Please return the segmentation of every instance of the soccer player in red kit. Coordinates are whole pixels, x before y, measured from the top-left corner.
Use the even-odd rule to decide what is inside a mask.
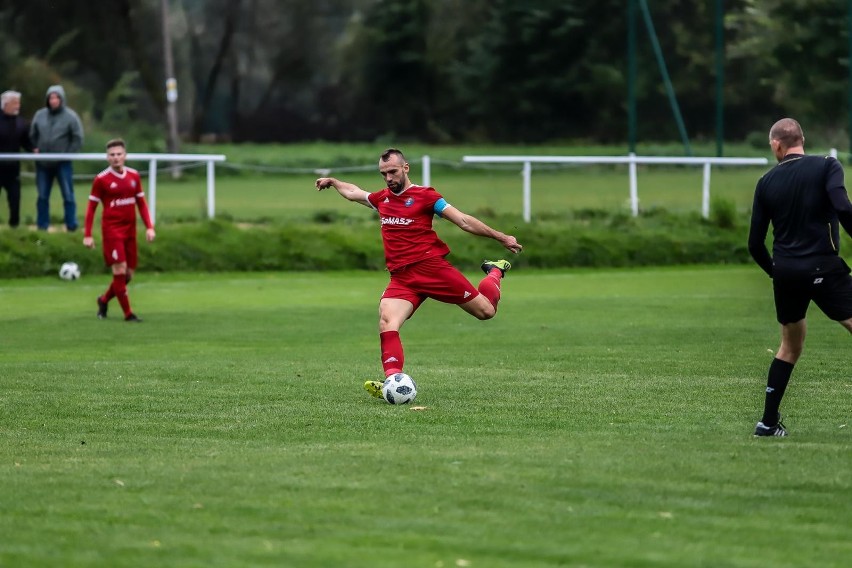
[[[481,267],[487,276],[475,287],[464,275],[446,260],[450,248],[439,239],[432,226],[433,217],[437,215],[450,221],[466,232],[496,240],[512,253],[519,253],[523,248],[514,237],[495,230],[481,221],[454,208],[434,188],[413,185],[408,176],[409,166],[400,150],[391,147],[383,153],[379,161],[379,171],[388,187],[370,194],[353,184],[328,177],[316,179],[317,190],[333,187],[343,198],[377,210],[379,215],[387,268],[390,273],[390,281],[381,298],[379,308],[379,328],[382,365],[386,377],[403,371],[404,358],[399,329],[427,297],[456,305],[480,320],[490,319],[496,314],[502,278],[512,265],[506,260],[484,261]],[[382,381],[367,381],[364,386],[373,396],[381,397]]]
[[[106,146],[109,167],[97,175],[93,183],[86,215],[83,244],[90,249],[95,247],[92,231],[95,214],[98,204],[104,204],[101,219],[104,260],[112,268],[113,278],[110,286],[103,295],[97,298],[98,312],[98,319],[106,319],[109,300],[116,296],[123,311],[125,322],[139,322],[143,321],[132,312],[127,291],[127,287],[137,266],[136,207],[146,227],[146,238],[149,243],[155,239],[155,231],[145,199],[139,174],[136,170],[125,166],[126,156],[126,143],[120,139],[109,140]]]

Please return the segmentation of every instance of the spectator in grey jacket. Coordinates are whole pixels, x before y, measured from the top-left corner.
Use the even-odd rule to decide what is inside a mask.
[[[80,151],[83,141],[83,129],[79,116],[70,108],[65,105],[65,92],[62,86],[54,85],[49,87],[46,93],[46,106],[35,113],[30,129],[30,137],[36,153],[75,153]],[[73,176],[72,161],[67,161],[48,161],[36,163],[37,209],[37,227],[42,230],[47,230],[50,224],[49,209],[49,199],[54,178],[58,181],[64,204],[64,219],[67,231],[77,230],[76,205],[73,187]]]

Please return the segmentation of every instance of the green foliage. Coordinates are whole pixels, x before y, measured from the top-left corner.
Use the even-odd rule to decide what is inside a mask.
[[[768,137],[769,127],[764,131],[753,131],[746,136],[745,142],[753,149],[762,150],[768,146]]]
[[[138,72],[125,72],[107,94],[99,124],[97,134],[108,139],[118,137],[124,138],[132,146],[129,151],[138,152],[166,152],[165,136],[162,125],[141,120],[138,110],[140,95],[137,85],[139,78]],[[101,149],[106,144],[104,139]]]
[[[400,142],[408,139],[434,142],[507,141],[523,143],[571,138],[607,142],[626,138],[628,5],[622,0],[574,1],[532,0],[338,0],[334,2],[253,0],[251,6],[236,0],[171,2],[173,52],[181,94],[177,107],[183,124],[205,116],[206,126],[222,140],[283,141],[314,139]],[[740,140],[784,114],[800,118],[812,142],[818,132],[833,147],[848,143],[846,112],[849,57],[846,5],[835,0],[724,1],[724,133],[727,138]],[[83,114],[107,112],[125,72],[139,75],[132,97],[140,125],[163,124],[163,60],[160,3],[151,1],[78,2],[72,10],[52,0],[7,0],[0,8],[0,25],[5,37],[0,52],[0,74],[7,86],[23,91],[25,114],[42,105],[45,86],[57,82],[78,85],[86,94],[69,93],[71,104]],[[711,140],[716,133],[716,6],[723,3],[659,0],[647,3],[690,139]],[[662,140],[677,138],[677,128],[661,87],[659,67],[642,17],[636,23],[636,96],[639,139]],[[18,68],[28,59],[49,72],[32,74],[36,69]],[[135,126],[109,126],[105,129],[127,133]]]
[[[731,229],[735,228],[737,220],[737,211],[736,204],[731,200],[716,197],[711,200],[710,207],[710,219],[713,224],[723,229]]]
[[[55,64],[59,54],[66,50],[70,50],[76,41],[81,32],[79,28],[67,30],[52,42],[44,56],[44,60],[49,64]],[[65,59],[60,65],[60,71],[73,72],[76,65],[74,60]]]
[[[518,138],[531,141],[578,136],[577,123],[587,124],[584,116],[576,111],[581,100],[578,96],[584,57],[566,59],[565,54],[582,52],[586,42],[577,31],[589,23],[576,5],[538,1],[521,4],[516,2],[496,2],[481,30],[470,42],[470,57],[458,64],[455,86],[470,117],[474,119],[473,130],[482,132],[490,139],[502,141]]]
[[[21,115],[28,119],[32,118],[36,111],[45,106],[46,102],[45,94],[49,86],[55,84],[61,84],[66,92],[66,104],[77,112],[84,124],[85,133],[88,134],[89,127],[94,123],[91,111],[94,103],[91,94],[72,79],[70,75],[66,75],[44,60],[34,57],[25,57],[12,63],[6,78],[6,84],[22,93]],[[84,140],[84,144],[89,141]]]
[[[750,62],[752,78],[744,77],[751,84],[757,77],[762,82],[761,90],[767,93],[767,99],[786,116],[808,117],[822,128],[829,128],[838,122],[837,109],[847,108],[849,65],[847,4],[833,0],[782,0],[771,3],[748,0],[744,11],[732,13],[730,20],[731,26],[739,32],[731,48],[732,57]],[[808,131],[808,120],[803,124]],[[743,91],[742,84],[738,90]]]
[[[364,220],[326,211],[317,213],[317,222],[290,222],[286,224],[245,225],[220,219],[206,222],[159,225],[155,243],[139,242],[140,264],[146,271],[286,271],[351,269],[384,270],[384,258],[378,226],[371,220]],[[548,267],[597,267],[642,266],[700,263],[743,263],[749,261],[744,231],[716,222],[706,222],[697,215],[678,216],[655,210],[636,220],[624,214],[586,211],[577,217],[555,217],[533,224],[518,224],[514,217],[482,218],[495,226],[505,226],[525,245],[525,251],[511,261],[519,266]],[[80,264],[85,274],[105,272],[99,247],[93,252],[82,247],[79,234],[0,230],[0,277],[21,277],[54,274],[62,262],[72,260]],[[476,269],[484,258],[509,254],[489,239],[474,237],[447,223],[438,226],[439,235],[451,246],[453,262],[464,269]]]
[[[71,233],[46,233],[22,230],[0,232],[0,276],[8,278],[15,278],[39,275],[55,275],[63,262],[73,260],[79,263],[84,272],[95,270],[96,263],[88,260],[88,255],[84,255],[80,235]]]

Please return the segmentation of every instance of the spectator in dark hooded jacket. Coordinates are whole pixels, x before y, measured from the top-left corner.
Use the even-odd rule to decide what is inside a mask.
[[[61,85],[52,85],[47,90],[45,107],[36,112],[30,128],[30,138],[37,153],[76,153],[80,151],[83,141],[83,130],[79,115],[65,104],[65,91]],[[76,205],[73,187],[73,176],[72,161],[67,161],[48,161],[36,163],[36,184],[38,193],[37,206],[37,224],[39,229],[47,230],[50,224],[49,207],[49,199],[54,179],[58,181],[64,204],[64,219],[67,231],[77,230]]]
[[[29,124],[20,114],[21,93],[16,91],[8,90],[0,94],[0,149],[0,153],[18,153],[22,147],[27,151],[33,151],[29,136]],[[13,228],[18,227],[20,220],[20,197],[21,193],[20,178],[20,161],[6,161],[0,161],[0,190],[6,189],[9,211],[9,226]]]

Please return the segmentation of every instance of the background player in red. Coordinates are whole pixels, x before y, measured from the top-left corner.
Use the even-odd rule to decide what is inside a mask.
[[[487,276],[475,287],[445,258],[450,252],[449,247],[439,239],[432,227],[434,214],[447,219],[466,232],[495,239],[511,252],[519,253],[523,248],[514,237],[495,230],[481,221],[454,208],[434,188],[415,185],[409,179],[409,165],[400,149],[390,148],[383,153],[379,161],[379,171],[387,185],[385,189],[370,193],[353,184],[328,177],[316,179],[316,186],[319,191],[333,186],[343,198],[377,210],[380,218],[386,264],[390,274],[390,281],[381,298],[379,309],[379,325],[382,365],[386,376],[403,371],[404,359],[399,329],[427,297],[455,304],[478,319],[485,320],[494,317],[500,297],[500,282],[512,265],[507,260],[485,261],[481,267]],[[381,381],[367,381],[364,386],[373,396],[381,397]]]
[[[101,219],[104,260],[112,268],[113,278],[111,284],[103,296],[97,298],[98,309],[97,316],[101,319],[106,318],[109,301],[116,296],[123,310],[125,321],[138,322],[143,321],[132,312],[126,287],[132,277],[137,265],[136,210],[137,206],[146,228],[146,238],[149,243],[155,239],[154,228],[144,196],[140,176],[136,170],[125,166],[126,156],[126,143],[119,138],[106,143],[107,157],[110,167],[98,174],[93,183],[86,216],[83,244],[91,249],[95,246],[92,230],[96,210],[99,203],[104,204]]]

